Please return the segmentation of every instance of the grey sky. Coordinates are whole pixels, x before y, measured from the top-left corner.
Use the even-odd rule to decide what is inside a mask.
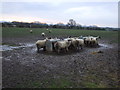
[[[69,19],[73,19],[78,23],[84,25],[94,25],[103,26],[108,27],[106,26],[113,27],[118,27],[118,3],[116,2],[71,2],[67,1],[69,2],[60,2],[55,3],[49,2],[3,2],[2,5],[2,18],[0,18],[0,20],[17,21],[27,21],[25,22],[37,21],[49,23],[57,23],[61,22],[66,24],[67,23]]]

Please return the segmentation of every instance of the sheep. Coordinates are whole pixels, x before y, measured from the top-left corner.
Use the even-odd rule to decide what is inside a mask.
[[[51,33],[51,30],[49,30],[49,33]]]
[[[68,38],[68,40],[71,40],[71,44],[69,48],[72,49],[73,49],[77,50],[78,48],[78,41],[76,39],[78,38]]]
[[[93,36],[89,36],[87,37],[83,37],[85,45],[88,46],[91,44],[91,39],[92,41]]]
[[[46,33],[41,33],[41,37],[42,35],[44,38],[45,34]]]
[[[61,49],[67,50],[66,51],[67,53],[68,49],[68,48],[71,44],[71,40],[62,40],[60,41],[56,41],[54,45],[56,51],[59,53]]]
[[[84,42],[86,46],[93,46],[98,45],[98,38],[101,38],[99,36],[97,37],[90,36],[82,38],[84,39]]]
[[[98,39],[102,37],[96,36],[98,37],[92,37],[91,40],[91,46],[97,46],[98,44]]]
[[[50,34],[51,32],[51,30],[47,29],[46,29]]]
[[[45,44],[47,39],[47,38],[43,40],[38,40],[36,43],[37,48],[37,52],[39,52],[39,49],[43,48],[44,52],[46,49]]]
[[[33,30],[28,31],[31,33],[33,33]]]
[[[77,40],[77,49],[78,51],[80,46],[82,50],[84,45],[84,40],[82,39],[78,39],[77,37],[76,42]]]
[[[79,38],[80,37],[75,37],[73,38],[69,38],[67,39],[71,40],[71,48],[75,47],[74,48],[75,50],[79,50],[79,48],[80,46],[82,50],[84,45],[84,40]]]
[[[79,39],[83,39],[83,38],[82,34],[80,37],[79,35]]]

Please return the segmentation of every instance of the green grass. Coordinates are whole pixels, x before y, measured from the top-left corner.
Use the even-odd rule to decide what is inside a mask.
[[[62,78],[56,79],[52,79],[48,78],[48,79],[41,81],[29,81],[28,83],[28,81],[20,84],[15,87],[18,88],[64,88],[69,87],[73,84],[70,82],[71,81],[65,78],[64,79]]]
[[[92,83],[88,82],[84,84],[86,88],[98,88],[98,85],[94,83]]]
[[[86,88],[104,88],[108,87],[105,83],[101,82],[100,83],[101,79],[100,77],[97,77],[93,75],[90,75],[85,78],[87,80],[84,81],[83,79],[82,85]]]
[[[32,28],[33,32],[34,33],[31,33],[29,32],[30,28],[20,28],[6,27],[7,28],[2,28],[2,37],[5,38],[13,37],[15,38],[20,37],[35,36],[41,35],[42,31],[43,32],[48,36],[57,37],[55,36],[59,36],[63,37],[62,36],[66,37],[71,35],[72,36],[78,36],[82,35],[84,36],[88,35],[99,36],[101,36],[103,40],[104,39],[110,40],[110,43],[118,43],[118,31],[107,31],[91,30],[87,30],[71,29],[48,29],[52,31],[51,33],[47,33],[49,32],[44,28]]]
[[[85,83],[84,84],[85,88],[105,88],[105,86],[101,84],[98,85],[98,84],[91,82],[87,82]]]
[[[69,80],[65,79],[58,79],[56,80],[51,80],[51,84],[47,86],[49,87],[47,88],[63,88],[70,87],[72,84]]]
[[[65,78],[53,79],[48,78],[48,79],[41,81],[28,81],[20,84],[15,87],[18,88],[67,88],[74,87],[75,88],[74,84],[75,85],[77,85],[79,87],[81,85],[86,88],[105,88],[108,86],[103,85],[105,84],[99,83],[100,84],[97,83],[86,81],[81,82],[83,83],[75,84],[76,83],[70,80]]]

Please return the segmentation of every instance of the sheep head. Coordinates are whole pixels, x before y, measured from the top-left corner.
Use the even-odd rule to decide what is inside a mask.
[[[67,45],[68,43],[68,47],[71,45],[72,41],[73,40],[68,40]]]
[[[96,40],[101,39],[101,37],[99,36],[97,36]]]
[[[41,33],[41,34],[44,38],[45,34],[45,33]]]

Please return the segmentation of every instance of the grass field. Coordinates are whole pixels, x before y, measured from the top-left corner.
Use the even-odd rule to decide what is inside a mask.
[[[52,31],[51,33],[47,33],[49,32],[44,28],[32,28],[33,32],[32,34],[29,32],[30,28],[15,28],[5,27],[7,28],[2,28],[2,36],[3,38],[7,38],[14,37],[12,38],[16,37],[14,38],[20,37],[35,36],[41,35],[42,31],[43,32],[48,36],[57,37],[55,36],[60,37],[66,37],[71,35],[72,36],[78,36],[82,35],[85,36],[87,35],[100,36],[102,37],[102,39],[110,40],[111,43],[118,43],[118,31],[107,31],[91,30],[86,30],[70,29],[48,29]]]

